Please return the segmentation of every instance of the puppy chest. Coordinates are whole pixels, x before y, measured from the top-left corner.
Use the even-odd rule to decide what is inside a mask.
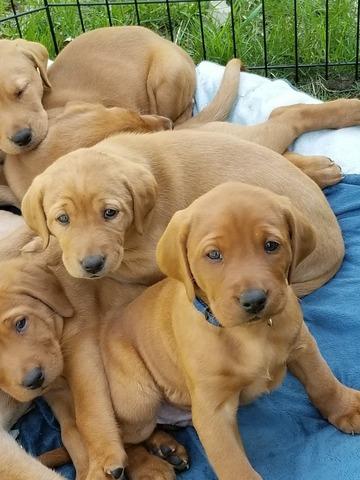
[[[239,353],[238,362],[234,368],[239,386],[239,399],[241,404],[250,402],[259,396],[269,392],[280,385],[286,373],[286,366],[290,345],[288,341],[282,342],[274,342],[269,339],[259,338],[250,340],[248,338],[246,343],[239,347]]]

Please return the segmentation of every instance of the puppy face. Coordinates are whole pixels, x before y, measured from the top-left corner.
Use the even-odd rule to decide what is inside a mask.
[[[72,309],[60,287],[52,275],[39,268],[35,268],[20,262],[9,261],[2,264],[6,273],[1,280],[0,289],[0,388],[19,401],[29,401],[42,394],[57,377],[62,373],[63,365],[63,359],[60,347],[60,340],[64,316],[72,316]]]
[[[206,299],[215,315],[224,326],[233,326],[246,322],[251,322],[271,317],[281,312],[285,306],[289,289],[288,282],[292,269],[304,259],[315,247],[315,238],[313,229],[300,213],[290,204],[289,200],[262,189],[238,183],[230,183],[219,186],[193,203],[189,208],[178,213],[174,216],[159,243],[157,254],[159,266],[164,273],[183,282],[190,300],[197,294]]]
[[[46,247],[51,233],[58,239],[63,255],[63,261],[66,268],[72,276],[80,278],[99,278],[117,270],[123,259],[125,235],[132,229],[142,234],[144,223],[155,202],[156,194],[156,182],[148,170],[134,162],[99,152],[94,149],[81,149],[59,159],[41,175],[36,178],[24,198],[22,206],[24,217],[29,226],[41,236]]]
[[[19,39],[15,40],[0,40],[0,54],[2,61],[2,65],[0,77],[0,149],[8,154],[18,154],[36,147],[45,137],[48,129],[48,117],[42,105],[43,84],[50,87],[46,72],[48,56],[46,49],[40,44]]]

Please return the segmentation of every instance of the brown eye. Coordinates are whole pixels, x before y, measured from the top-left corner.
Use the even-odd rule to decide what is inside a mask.
[[[274,241],[266,241],[264,245],[264,249],[266,253],[271,253],[279,249],[280,245],[278,242]]]
[[[70,219],[68,215],[66,214],[60,214],[56,219],[60,224],[65,225],[69,224],[70,223]]]
[[[25,333],[26,330],[28,325],[28,321],[27,317],[22,317],[15,322],[15,327],[16,331],[18,334],[22,334]]]
[[[20,99],[24,93],[26,89],[26,86],[22,88],[17,90],[15,93],[16,98]]]
[[[103,217],[107,220],[113,219],[114,218],[118,215],[119,211],[116,209],[110,208],[106,208],[103,213]]]
[[[215,262],[219,262],[223,260],[223,256],[220,250],[217,250],[215,249],[210,251],[206,254],[209,259]]]

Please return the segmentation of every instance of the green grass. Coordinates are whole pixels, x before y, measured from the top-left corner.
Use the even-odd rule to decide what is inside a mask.
[[[265,0],[267,26],[268,63],[274,65],[291,64],[295,62],[293,16],[293,0]],[[264,64],[261,0],[233,0],[237,54],[248,66],[260,66]],[[298,59],[300,63],[319,63],[325,60],[325,0],[298,0],[298,36],[299,42]],[[334,0],[329,2],[329,62],[341,62],[354,61],[356,52],[356,30],[357,0]],[[354,82],[354,67],[329,67],[330,80],[324,80],[324,67],[300,69],[300,86],[308,92],[324,98],[360,95],[360,83]],[[198,3],[178,3],[170,5],[171,18],[176,43],[189,52],[195,62],[201,61],[203,55],[200,28]],[[221,27],[214,18],[214,5],[207,2],[201,2],[202,16],[206,46],[206,54],[208,59],[224,64],[233,54],[230,17]],[[60,48],[64,45],[65,39],[81,34],[81,26],[75,0],[62,0],[62,3],[74,4],[66,7],[52,7],[50,11]],[[30,40],[39,41],[48,47],[51,57],[55,54],[48,25],[46,11],[23,16],[19,20],[24,37]],[[142,25],[150,28],[170,38],[166,6],[165,2],[156,5],[139,2],[139,14]],[[89,1],[83,0],[82,12],[86,29],[108,25],[106,6],[86,6]],[[111,5],[113,25],[127,25],[138,23],[134,5]],[[0,37],[13,38],[17,36],[16,23],[12,20],[0,24]],[[17,0],[17,11],[24,11],[45,5],[42,0]],[[270,70],[270,74],[279,77],[286,77],[290,80],[294,80],[294,68],[293,69]],[[0,18],[11,14],[10,4],[9,0],[0,0]],[[49,0],[50,4],[57,1]]]

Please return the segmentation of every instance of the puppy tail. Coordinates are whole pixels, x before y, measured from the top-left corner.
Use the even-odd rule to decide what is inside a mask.
[[[44,465],[50,468],[55,468],[63,465],[72,461],[67,451],[64,447],[61,447],[56,449],[46,452],[37,457],[40,462]]]
[[[240,71],[244,69],[241,60],[237,59],[232,59],[227,63],[220,86],[213,100],[196,116],[175,127],[177,129],[193,128],[214,121],[225,121],[229,115],[237,97],[240,77]]]

